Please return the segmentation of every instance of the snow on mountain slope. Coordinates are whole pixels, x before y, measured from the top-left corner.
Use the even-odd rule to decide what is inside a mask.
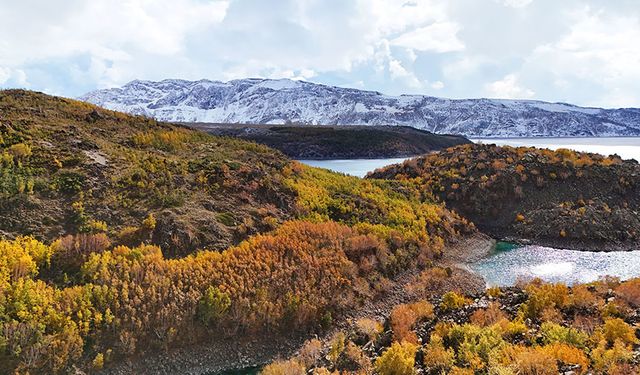
[[[186,122],[273,124],[290,122],[304,124],[337,125],[406,125],[439,133],[461,134],[470,137],[586,136],[640,136],[640,109],[607,109],[578,107],[570,104],[523,100],[468,99],[456,100],[417,95],[388,96],[376,92],[328,86],[309,82],[288,80],[244,79],[225,82],[204,80],[196,81],[170,79],[157,82],[135,80],[122,87],[95,91],[79,98],[109,109],[153,117],[163,121]]]

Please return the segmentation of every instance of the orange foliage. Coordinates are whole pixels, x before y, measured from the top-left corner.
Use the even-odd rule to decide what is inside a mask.
[[[634,279],[621,283],[616,289],[616,293],[625,301],[631,305],[635,307],[640,307],[640,279]]]
[[[402,304],[395,307],[391,313],[391,324],[393,332],[393,336],[394,340],[399,342],[406,341],[412,343],[417,343],[417,336],[412,330],[416,322],[423,319],[433,317],[433,306],[429,303],[425,301],[422,301],[410,304]]]
[[[500,309],[500,305],[496,302],[492,302],[486,309],[479,309],[474,312],[469,320],[474,324],[483,327],[489,326],[495,324],[504,319],[507,319],[507,315]]]

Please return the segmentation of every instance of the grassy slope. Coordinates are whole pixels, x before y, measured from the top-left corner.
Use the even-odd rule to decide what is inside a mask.
[[[124,228],[127,236],[152,212],[157,220],[156,231],[149,235],[166,250],[178,248],[188,251],[203,247],[222,249],[255,233],[272,229],[275,223],[291,217],[293,194],[281,181],[281,171],[290,162],[278,152],[249,142],[211,136],[189,129],[105,110],[81,102],[30,92],[13,90],[0,92],[0,146],[6,158],[0,169],[0,233],[11,236],[18,234],[33,234],[44,240],[51,240],[63,234],[92,230],[93,221],[105,221],[110,235],[117,236]],[[30,152],[19,153],[22,146],[28,147]]]

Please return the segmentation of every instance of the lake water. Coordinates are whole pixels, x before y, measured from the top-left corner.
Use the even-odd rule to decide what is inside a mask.
[[[301,162],[311,166],[323,168],[338,172],[360,177],[364,177],[369,172],[382,167],[393,164],[400,163],[408,158],[389,158],[387,159],[358,159],[336,160],[298,160]]]
[[[631,159],[640,160],[640,137],[604,137],[600,138],[511,138],[489,139],[472,139],[473,142],[494,143],[500,145],[523,146],[530,146],[553,149],[563,148],[567,148],[579,151],[597,153],[605,155],[617,154],[624,159]],[[317,167],[329,169],[334,171],[356,176],[363,177],[369,172],[385,166],[402,162],[409,158],[390,158],[386,159],[359,159],[337,160],[300,160],[300,162]]]
[[[507,286],[514,285],[519,278],[528,279],[537,277],[550,282],[563,282],[570,285],[576,283],[584,283],[594,281],[606,275],[618,277],[623,280],[640,276],[640,251],[600,252],[588,252],[568,250],[562,250],[538,246],[511,246],[500,242],[492,254],[476,263],[469,265],[471,269],[484,277],[489,286]]]

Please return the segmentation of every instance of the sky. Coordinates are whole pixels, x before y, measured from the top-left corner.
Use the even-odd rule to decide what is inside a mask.
[[[73,98],[96,89],[119,86],[135,79],[161,80],[166,78],[228,80],[251,77],[300,79],[325,84],[371,90],[393,95],[420,94],[453,98],[497,98],[532,99],[604,107],[640,107],[640,0],[177,0],[0,0],[0,88],[20,87]]]

